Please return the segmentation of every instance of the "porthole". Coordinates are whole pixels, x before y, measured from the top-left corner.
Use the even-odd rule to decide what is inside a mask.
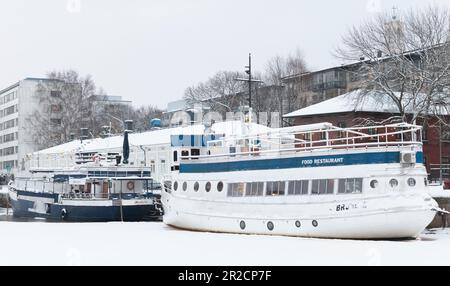
[[[267,224],[267,227],[269,231],[273,231],[274,227],[274,226],[273,222],[269,221]]]
[[[240,227],[243,231],[246,227],[246,223],[244,221],[240,221]]]
[[[211,188],[211,183],[209,182],[207,182],[205,186],[205,190],[206,192],[210,192]]]
[[[174,191],[177,191],[178,187],[178,183],[179,182],[175,181],[173,187]]]
[[[301,222],[300,221],[296,221],[295,224],[297,228],[300,228],[301,226]]]
[[[377,188],[379,183],[378,182],[377,180],[372,180],[370,183],[370,187],[373,189]]]
[[[318,222],[315,220],[313,220],[312,223],[313,226],[316,227],[318,226]]]
[[[220,192],[222,191],[224,186],[223,182],[219,181],[221,182],[218,182],[217,187],[217,191]]]
[[[396,179],[392,179],[389,181],[389,185],[393,188],[398,186],[398,180]]]
[[[407,182],[410,187],[414,187],[416,184],[416,180],[413,178],[409,178]]]
[[[194,191],[197,192],[198,192],[199,188],[199,183],[197,182],[195,182],[194,187]]]
[[[182,188],[184,192],[185,191],[187,190],[187,182],[183,182]]]

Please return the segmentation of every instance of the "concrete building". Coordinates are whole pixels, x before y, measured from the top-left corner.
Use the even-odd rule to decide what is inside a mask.
[[[45,108],[38,95],[39,93],[38,88],[40,84],[53,80],[42,78],[25,78],[0,91],[0,175],[18,174],[23,171],[26,171],[27,154],[35,152],[39,150],[39,144],[34,140],[32,123],[35,112],[50,112],[51,123],[56,125],[61,124],[60,113],[65,111],[57,104],[50,105],[50,108]],[[103,96],[96,104],[105,107],[112,108],[117,105],[130,105],[131,101],[126,101],[117,96]],[[49,95],[57,97],[60,91],[54,90],[49,90]]]
[[[37,147],[33,140],[30,130],[30,125],[29,120],[32,120],[31,115],[34,111],[40,107],[39,102],[35,95],[38,83],[48,79],[30,78],[26,78],[0,91],[0,169],[2,174],[14,174],[25,168],[24,164],[26,155],[32,152],[37,151]]]

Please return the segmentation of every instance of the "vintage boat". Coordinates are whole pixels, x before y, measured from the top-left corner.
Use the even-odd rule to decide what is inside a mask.
[[[85,222],[114,221],[131,221],[156,220],[161,218],[162,212],[159,193],[154,192],[153,181],[148,168],[137,168],[122,166],[84,166],[68,170],[61,170],[46,174],[37,174],[29,178],[17,178],[9,184],[9,195],[14,217],[37,217],[60,221]]]
[[[247,135],[222,137],[218,136],[172,136],[172,144],[174,161],[171,174],[165,178],[162,199],[164,213],[163,220],[166,224],[179,228],[199,231],[296,236],[324,238],[369,239],[413,238],[418,236],[432,220],[439,210],[437,204],[427,193],[427,173],[423,163],[421,127],[405,123],[351,128],[340,128],[327,123],[282,128],[258,134],[249,129]],[[183,144],[190,141],[196,144]]]

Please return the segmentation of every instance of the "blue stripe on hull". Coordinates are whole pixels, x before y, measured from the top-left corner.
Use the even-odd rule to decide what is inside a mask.
[[[300,168],[321,167],[374,164],[396,163],[400,163],[400,152],[374,152],[370,153],[364,153],[317,156],[297,157],[270,159],[258,159],[223,162],[195,163],[180,163],[179,173],[202,173],[221,172],[244,171],[257,170],[280,169]],[[423,163],[423,156],[422,152],[417,152],[416,159],[418,163]]]
[[[30,211],[34,206],[34,202],[26,200],[21,199],[17,200],[11,200],[11,204],[13,211],[13,215],[17,217],[39,217],[51,220],[77,222],[96,222],[117,221],[121,221],[121,211],[119,206],[65,206],[58,204],[50,204],[49,208],[49,213],[43,214]],[[124,221],[139,221],[157,219],[162,215],[154,206],[155,205],[147,205],[125,206],[122,207]],[[66,215],[63,220],[62,213],[63,208],[66,210]]]

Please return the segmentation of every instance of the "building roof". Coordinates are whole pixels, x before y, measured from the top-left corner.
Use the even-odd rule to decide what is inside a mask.
[[[398,108],[395,103],[387,94],[375,91],[364,95],[362,95],[360,90],[356,90],[351,92],[341,95],[319,103],[303,108],[285,115],[283,117],[287,118],[316,115],[337,113],[358,112],[366,112],[398,114]],[[405,104],[405,109],[407,113],[413,113],[414,111],[412,100],[408,100],[408,95],[404,95],[405,102],[410,104]],[[440,114],[449,115],[448,107],[447,110],[443,110],[439,112]],[[399,96],[400,92],[395,94]]]
[[[153,146],[165,144],[170,145],[171,135],[200,135],[211,132],[218,134],[230,135],[232,134],[237,135],[269,132],[272,128],[253,123],[251,125],[245,124],[241,121],[228,121],[226,122],[219,122],[212,125],[210,130],[206,130],[205,125],[194,125],[183,127],[171,128],[155,130],[139,133],[133,133],[129,135],[129,142],[130,146]],[[96,152],[104,150],[121,149],[123,145],[123,136],[113,136],[113,137],[89,139],[84,141],[76,140],[43,150],[33,153],[36,154],[56,154],[82,152]]]

